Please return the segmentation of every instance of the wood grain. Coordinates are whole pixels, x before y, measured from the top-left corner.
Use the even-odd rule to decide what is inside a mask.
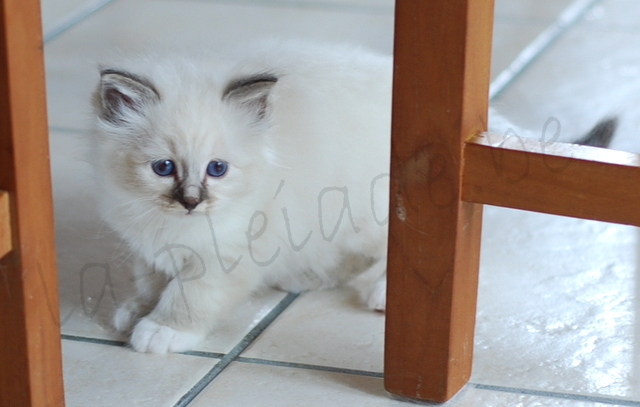
[[[493,14],[493,2],[485,0],[444,0],[440,1],[398,0],[396,5],[391,174],[391,193],[385,361],[385,388],[392,393],[406,397],[442,402],[453,396],[470,378],[472,360],[481,222],[481,206],[461,201],[460,187],[463,139],[486,129]]]
[[[7,254],[12,250],[11,217],[10,219],[9,204],[9,193],[0,190],[0,258],[4,257]]]
[[[463,200],[467,201],[574,217],[640,226],[640,155],[624,152],[572,144],[543,142],[536,139],[519,138],[514,136],[508,137],[498,134],[484,134],[472,138],[465,145],[463,181]]]
[[[57,281],[54,245],[53,221],[47,128],[42,36],[40,16],[40,4],[38,0],[1,0],[0,5],[0,189],[9,192],[13,251],[0,260],[0,353],[0,406],[58,407],[64,405],[62,377]]]

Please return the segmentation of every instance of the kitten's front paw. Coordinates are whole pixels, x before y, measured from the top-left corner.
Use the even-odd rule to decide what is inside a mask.
[[[191,349],[204,339],[204,335],[190,332],[180,331],[165,325],[161,325],[146,317],[138,322],[133,331],[130,342],[133,348],[139,352],[159,353],[176,352],[183,352]]]
[[[132,329],[134,321],[136,318],[136,314],[132,310],[125,306],[120,306],[116,311],[113,317],[112,323],[114,328],[119,332],[123,333],[128,332]]]
[[[130,299],[119,306],[114,314],[112,321],[112,325],[118,332],[127,334],[131,332],[138,320],[149,312],[148,308],[144,306],[135,299]]]

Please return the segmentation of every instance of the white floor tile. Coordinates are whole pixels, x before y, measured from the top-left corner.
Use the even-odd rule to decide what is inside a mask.
[[[214,405],[227,406],[253,406],[258,405],[262,407],[302,405],[307,406],[400,406],[405,404],[388,398],[384,391],[381,379],[336,373],[250,364],[234,362],[202,393],[189,405],[193,407],[201,407]]]
[[[219,405],[227,407],[240,406],[259,406],[263,407],[280,406],[370,406],[374,407],[409,406],[413,404],[393,399],[383,388],[383,379],[339,373],[240,363],[233,363],[201,394],[189,406],[196,407]],[[534,406],[557,407],[605,407],[600,403],[555,399],[539,396],[506,393],[482,390],[468,386],[450,401],[439,405],[443,407]]]
[[[131,294],[130,284],[123,269],[129,265],[117,256],[115,250],[119,245],[119,241],[112,235],[101,221],[97,208],[90,167],[87,162],[88,157],[84,135],[76,133],[52,132],[50,139],[51,161],[53,184],[56,237],[62,328],[62,333],[108,339],[122,340],[123,338],[111,331],[109,321],[117,303],[121,302]]]
[[[556,21],[559,14],[574,2],[573,0],[547,0],[543,1],[529,0],[514,1],[510,0],[496,0],[495,4],[494,17],[494,31],[492,49],[491,76],[492,80],[512,63],[524,48],[546,29]]]
[[[587,18],[560,38],[551,48],[546,51],[497,99],[495,104],[501,112],[519,125],[531,129],[540,134],[546,119],[556,117],[562,125],[559,141],[572,141],[588,131],[597,121],[606,116],[618,116],[620,120],[618,131],[611,148],[634,152],[640,151],[640,144],[635,136],[640,125],[640,70],[640,55],[637,51],[637,44],[640,39],[640,22],[631,27],[631,20],[611,21],[603,16],[618,16],[628,9],[630,15],[637,15],[636,8],[620,5],[612,10],[612,3],[604,2],[602,6],[596,8],[587,14]],[[640,21],[640,14],[634,21]]]
[[[547,26],[545,23],[535,22],[526,22],[509,20],[505,21],[501,21],[497,20],[494,25],[493,43],[492,45],[493,49],[491,65],[491,80],[495,79],[502,71],[509,67],[511,63],[527,45],[537,37]]]
[[[595,27],[601,30],[624,31],[629,31],[636,32],[640,31],[640,10],[636,1],[632,0],[601,0],[586,16],[586,23]]]
[[[47,44],[46,57],[50,125],[59,127],[86,128],[90,112],[90,95],[98,81],[98,63],[106,63],[113,60],[113,55],[134,54],[163,47],[184,49],[186,44],[194,49],[228,46],[266,37],[303,38],[326,41],[355,42],[386,53],[392,52],[393,13],[381,14],[359,14],[353,11],[343,11],[326,9],[274,7],[243,3],[235,4],[214,2],[151,0],[127,0],[113,3]]]
[[[200,380],[219,361],[214,359],[181,355],[157,355],[136,353],[126,348],[85,343],[65,340],[63,344],[65,395],[67,407],[88,407],[141,406],[155,407],[172,406]]]
[[[316,291],[303,294],[241,355],[245,357],[328,366],[375,372],[383,372],[384,315],[367,309],[358,300],[354,293],[346,288],[327,291]]]
[[[41,9],[43,24],[43,30],[46,36],[46,33],[62,24],[72,15],[83,7],[90,3],[95,3],[95,0],[41,0]]]
[[[393,12],[395,0],[242,0],[248,3],[266,5],[270,5],[293,8],[331,8],[339,10],[349,10],[356,11],[360,13],[384,13]]]
[[[495,18],[498,20],[523,21],[521,20],[536,21],[550,23],[555,20],[560,13],[575,0],[520,0],[516,1],[510,0],[495,0]]]
[[[211,335],[202,343],[196,346],[195,350],[208,352],[221,353],[227,353],[245,337],[287,294],[283,292],[274,290],[265,290],[265,291],[254,295],[240,306],[234,309],[234,312],[230,314],[216,327]]]
[[[639,354],[636,312],[638,232],[637,228],[492,207],[485,210],[473,382],[574,393],[637,398],[640,378],[638,367]]]

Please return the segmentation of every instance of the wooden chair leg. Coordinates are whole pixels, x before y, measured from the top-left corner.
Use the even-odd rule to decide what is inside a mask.
[[[462,144],[465,139],[478,132],[486,130],[493,13],[493,0],[396,0],[396,6],[391,175],[391,194],[385,363],[385,387],[392,393],[406,397],[442,402],[452,397],[469,379],[471,372],[476,303],[482,206],[461,201]]]
[[[53,218],[47,128],[42,36],[40,16],[40,4],[38,0],[1,0],[0,5],[0,189],[9,192],[2,195],[5,205],[8,196],[11,225],[0,228],[11,235],[11,245],[5,245],[10,251],[0,259],[0,406],[64,406],[63,393],[57,281],[54,244]]]

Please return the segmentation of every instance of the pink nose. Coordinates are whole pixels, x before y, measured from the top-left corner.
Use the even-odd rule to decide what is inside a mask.
[[[197,198],[193,197],[185,197],[181,202],[182,205],[189,211],[193,210],[194,209],[198,206],[200,202]]]

